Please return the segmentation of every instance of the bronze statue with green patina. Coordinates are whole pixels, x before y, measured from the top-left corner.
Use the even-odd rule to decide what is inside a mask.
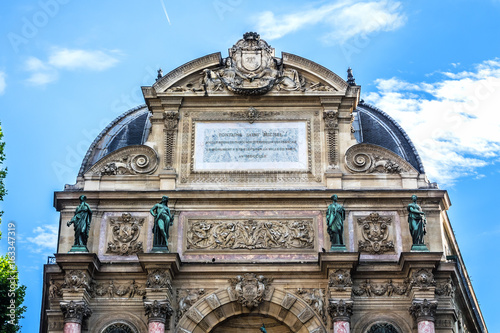
[[[73,218],[66,223],[68,227],[74,224],[74,230],[75,234],[74,239],[74,244],[70,251],[71,252],[88,252],[87,245],[89,234],[92,216],[92,211],[89,206],[86,202],[86,196],[84,195],[79,196],[80,203],[76,209]]]
[[[173,215],[170,210],[168,206],[168,196],[163,196],[161,202],[153,206],[150,211],[154,218],[153,235],[153,251],[165,252],[166,250],[168,253],[168,247],[169,229],[173,224]]]
[[[412,203],[408,204],[407,208],[408,212],[408,217],[409,229],[412,239],[413,244],[412,249],[414,249],[417,247],[421,247],[426,249],[424,242],[424,236],[426,233],[426,218],[425,214],[417,203],[417,196],[412,194]]]
[[[341,204],[337,203],[338,199],[338,195],[332,195],[331,199],[333,202],[329,206],[326,213],[327,231],[330,237],[331,245],[331,251],[345,250],[345,246],[343,237],[344,229],[345,212],[344,208]]]

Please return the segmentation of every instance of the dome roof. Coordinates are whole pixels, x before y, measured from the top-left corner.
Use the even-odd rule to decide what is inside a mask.
[[[117,149],[132,145],[141,145],[146,141],[151,127],[149,117],[150,112],[146,105],[141,105],[125,112],[110,123],[97,137],[88,149],[83,161],[78,175],[81,176],[94,164],[104,157]]]
[[[367,143],[377,145],[385,148],[395,153],[411,164],[419,173],[424,173],[424,168],[417,151],[406,133],[397,122],[384,112],[377,108],[361,101],[353,112],[354,116],[353,126],[355,131],[354,134],[358,143]]]

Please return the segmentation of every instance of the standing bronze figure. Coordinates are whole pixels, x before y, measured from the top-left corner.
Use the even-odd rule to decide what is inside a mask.
[[[161,202],[155,205],[151,208],[150,212],[154,217],[153,236],[154,234],[153,243],[153,251],[168,251],[168,247],[169,229],[173,224],[173,215],[170,210],[168,206],[168,196],[163,196]]]
[[[329,206],[326,213],[327,229],[330,239],[332,245],[331,250],[335,250],[335,249],[340,247],[344,248],[344,242],[343,237],[344,229],[345,211],[343,206],[337,203],[338,197],[337,195],[334,195],[330,198],[334,201]]]
[[[413,245],[424,245],[424,236],[426,233],[426,218],[425,214],[417,203],[417,196],[412,194],[412,202],[407,207],[408,213],[409,211],[408,218],[409,228],[412,239]]]
[[[84,195],[79,196],[80,202],[79,206],[75,209],[75,214],[71,220],[67,222],[68,228],[72,223],[74,226],[74,230],[75,234],[74,239],[74,244],[70,252],[88,252],[87,245],[88,238],[91,224],[92,212],[89,206],[86,202],[87,197]]]

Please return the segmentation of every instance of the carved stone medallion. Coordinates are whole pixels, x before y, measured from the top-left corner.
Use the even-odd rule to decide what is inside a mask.
[[[239,303],[248,308],[251,309],[258,306],[262,303],[267,292],[269,292],[272,279],[266,278],[262,275],[258,276],[252,273],[247,273],[242,276],[238,276],[229,280],[231,287],[233,293]]]
[[[338,269],[331,273],[330,272],[329,281],[329,287],[335,289],[333,290],[341,291],[346,290],[347,287],[351,287],[352,286],[352,282],[349,270],[343,269]]]
[[[159,289],[166,288],[171,289],[171,284],[169,280],[169,278],[165,270],[157,269],[150,271],[147,277],[146,287],[149,288],[155,289]]]
[[[427,269],[423,268],[421,269],[413,272],[411,277],[410,282],[411,287],[420,288],[418,289],[426,290],[433,286],[437,285],[436,284],[434,277],[430,269]]]
[[[85,272],[81,270],[71,270],[65,273],[63,288],[70,288],[74,290],[83,289],[81,288],[88,290],[90,289],[90,279],[86,272]]]
[[[141,241],[137,241],[140,235],[141,228],[144,222],[144,218],[137,219],[139,218],[132,217],[130,213],[124,213],[122,216],[116,219],[111,218],[110,221],[111,234],[113,241],[108,242],[107,252],[122,255],[129,255],[143,252],[143,245]]]
[[[358,243],[359,252],[368,252],[372,254],[379,254],[394,250],[394,244],[392,240],[388,240],[389,232],[388,227],[391,223],[391,217],[383,217],[376,213],[371,213],[369,216],[357,219],[358,224],[362,227],[362,235],[365,241],[359,240]]]

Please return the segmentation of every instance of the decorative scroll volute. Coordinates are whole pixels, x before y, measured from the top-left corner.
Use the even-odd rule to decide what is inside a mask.
[[[345,158],[346,168],[353,173],[381,173],[390,174],[413,173],[418,173],[418,171],[409,163],[396,154],[382,147],[370,144],[361,143],[351,147],[346,151]]]
[[[86,175],[127,175],[150,174],[154,173],[158,166],[159,159],[155,150],[148,146],[142,145],[135,145],[119,149],[107,155],[91,167],[86,173]]]

